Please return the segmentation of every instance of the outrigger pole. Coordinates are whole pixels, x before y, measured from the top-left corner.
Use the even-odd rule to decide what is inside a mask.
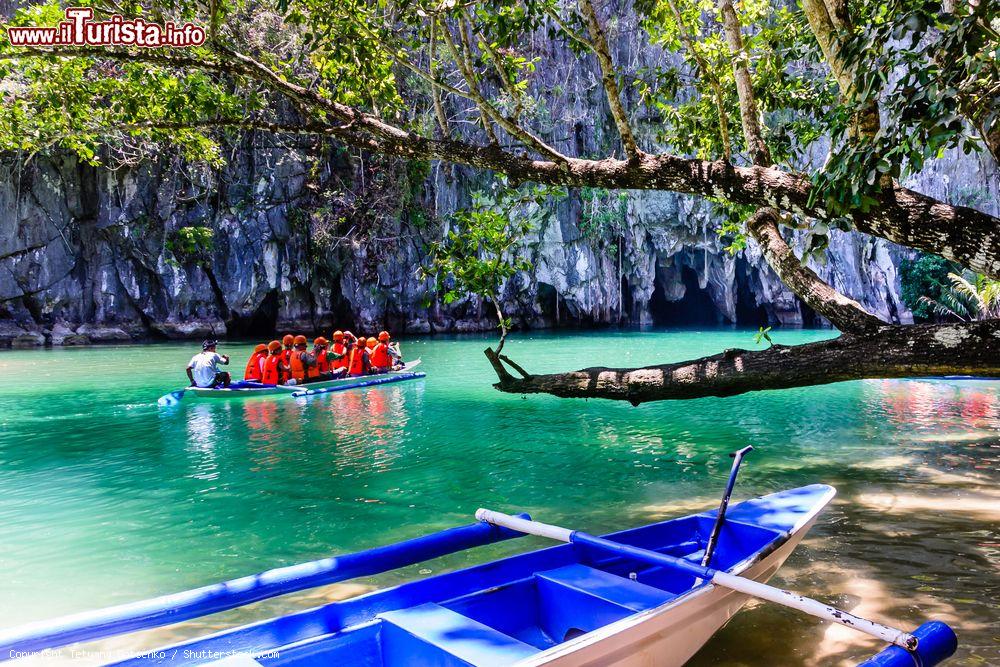
[[[921,665],[933,665],[953,653],[956,641],[954,633],[946,624],[938,622],[925,623],[913,634],[860,617],[799,594],[657,552],[609,540],[582,532],[480,508],[475,515],[479,521],[523,533],[593,548],[604,552],[681,572],[742,593],[801,611],[810,615],[860,631],[904,649],[910,656],[919,659]]]

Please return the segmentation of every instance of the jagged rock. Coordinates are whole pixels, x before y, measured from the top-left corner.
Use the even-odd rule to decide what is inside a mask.
[[[152,324],[153,330],[171,339],[184,339],[218,337],[226,333],[226,324],[221,320],[216,319],[212,320],[193,320],[185,322],[161,322]]]
[[[15,339],[23,335],[28,334],[26,330],[15,322],[11,320],[6,320],[0,319],[0,346],[10,347]]]
[[[64,338],[61,344],[64,346],[84,346],[91,345],[92,341],[87,336],[75,334]]]
[[[408,334],[427,334],[431,333],[432,329],[430,322],[423,318],[415,318],[407,321],[404,328],[404,332]]]
[[[45,345],[45,337],[42,333],[33,331],[24,333],[15,337],[11,341],[11,347],[16,348],[27,348],[40,347]]]
[[[53,326],[49,336],[51,345],[58,346],[64,345],[67,338],[75,336],[75,329],[63,322],[58,322]]]
[[[124,342],[132,340],[132,336],[122,327],[96,324],[83,324],[77,330],[77,334],[81,336],[86,337],[89,341],[102,343],[107,342]]]

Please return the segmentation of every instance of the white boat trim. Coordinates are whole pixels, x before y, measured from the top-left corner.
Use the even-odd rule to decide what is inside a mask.
[[[541,665],[553,665],[578,667],[586,665],[633,667],[656,665],[660,667],[680,667],[704,646],[717,631],[731,619],[751,597],[745,594],[713,584],[707,584],[683,594],[661,606],[641,612],[564,642],[531,657],[516,663],[516,667],[535,667]],[[821,502],[817,502],[812,511],[800,518],[778,546],[767,552],[759,552],[729,569],[729,574],[739,574],[755,581],[765,582],[777,571],[815,522],[819,514],[837,493],[830,487]]]

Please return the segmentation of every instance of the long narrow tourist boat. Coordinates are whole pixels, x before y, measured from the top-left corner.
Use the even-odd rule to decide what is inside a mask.
[[[235,382],[228,388],[212,388],[190,387],[173,392],[161,398],[158,402],[161,407],[176,404],[186,393],[197,399],[236,399],[271,396],[292,395],[308,395],[327,392],[319,390],[337,390],[370,386],[424,377],[423,373],[415,373],[414,369],[421,363],[421,359],[416,359],[395,370],[385,373],[354,377],[345,377],[300,385],[265,385],[260,383],[243,381]]]
[[[764,583],[777,571],[836,493],[832,487],[818,484],[782,491],[727,507],[738,459],[720,508],[598,537],[487,510],[476,512],[480,522],[361,552],[274,570],[181,593],[16,628],[0,633],[0,659],[137,631],[200,617],[308,588],[368,576],[528,533],[569,543],[538,550],[194,639],[118,663],[145,667],[151,663],[202,664],[235,667],[291,665],[437,666],[566,665],[682,665],[753,596],[847,625],[890,642],[889,647],[863,664],[869,667],[930,667],[952,654],[957,644],[950,627],[940,622],[925,623],[912,634],[883,626]]]

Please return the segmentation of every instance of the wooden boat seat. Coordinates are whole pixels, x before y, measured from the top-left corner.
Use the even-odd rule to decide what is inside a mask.
[[[468,617],[434,603],[427,603],[414,607],[380,614],[383,662],[386,667],[397,665],[460,666],[474,665],[483,667],[508,665],[538,653],[539,649],[500,632]]]

